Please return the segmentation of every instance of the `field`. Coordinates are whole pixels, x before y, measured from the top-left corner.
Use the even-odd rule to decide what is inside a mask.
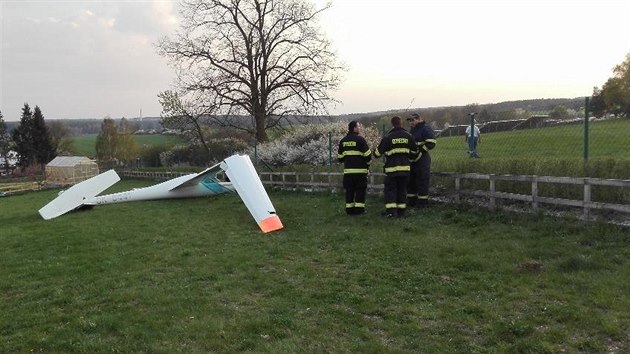
[[[544,128],[488,133],[482,134],[482,141],[478,148],[481,155],[484,159],[545,158],[543,159],[570,159],[583,160],[584,127],[580,124]],[[627,158],[630,154],[630,137],[627,132],[630,131],[630,120],[613,120],[597,122],[593,122],[589,125],[590,139],[589,143],[590,151],[589,158],[601,159],[606,158]],[[448,160],[455,159],[468,158],[466,152],[467,146],[462,135],[455,137],[443,137],[439,139],[439,150],[434,151],[436,158]]]
[[[477,159],[469,158],[465,141],[463,136],[447,137],[439,137],[437,147],[431,152],[434,171],[495,173],[551,175],[558,176],[585,176],[607,178],[630,179],[630,119],[595,122],[590,123],[589,156],[589,164],[584,164],[583,143],[584,129],[582,125],[568,125],[553,127],[502,132],[482,133],[482,140],[478,148],[481,158]]]
[[[96,154],[95,149],[96,139],[97,135],[94,134],[90,135],[85,135],[71,138],[73,142],[73,145],[76,155],[94,157]],[[176,144],[182,142],[181,138],[175,136],[157,135],[134,135],[136,146],[141,147],[147,145],[151,146],[155,145],[172,144]]]
[[[266,235],[260,233],[240,200],[234,194],[202,199],[146,202],[104,206],[45,222],[35,212],[58,193],[51,190],[0,198],[0,352],[235,352],[239,351],[285,353],[306,352],[440,353],[447,352],[541,353],[630,352],[630,264],[630,237],[627,230],[605,225],[583,225],[571,220],[469,210],[463,207],[439,206],[396,221],[382,218],[380,200],[368,199],[368,215],[352,218],[344,216],[342,197],[328,193],[306,194],[274,191],[270,194],[286,229]],[[115,191],[147,185],[145,181],[124,181],[115,186]]]
[[[521,130],[486,133],[482,133],[482,141],[478,148],[481,158],[477,159],[470,158],[467,152],[468,148],[463,136],[446,136],[438,137],[436,147],[430,152],[432,159],[432,172],[458,172],[463,173],[472,172],[494,174],[518,174],[604,178],[619,179],[630,179],[630,119],[590,122],[589,157],[587,163],[584,162],[584,128],[580,124]],[[313,170],[342,172],[342,166],[336,162],[336,143],[332,142],[333,151],[330,155],[326,149],[326,156],[332,156],[332,166],[299,166],[300,172]],[[383,159],[372,159],[371,172],[381,172]],[[295,171],[296,165],[276,168],[278,170]]]

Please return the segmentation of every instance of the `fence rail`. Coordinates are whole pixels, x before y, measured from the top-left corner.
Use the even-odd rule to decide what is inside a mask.
[[[588,218],[592,210],[607,210],[630,214],[630,205],[624,204],[598,202],[592,200],[592,186],[603,186],[619,188],[630,188],[630,180],[619,180],[592,178],[561,177],[528,175],[502,175],[471,173],[433,172],[432,176],[451,178],[454,182],[454,189],[445,191],[449,194],[453,194],[455,202],[461,202],[462,196],[472,196],[486,198],[489,208],[497,208],[497,200],[501,199],[531,203],[531,209],[536,212],[541,204],[548,204],[558,206],[565,206],[583,208],[583,217]],[[342,188],[341,181],[342,173],[336,172],[315,172],[311,173],[289,172],[263,172],[259,174],[264,184],[284,188],[297,188],[338,190]],[[582,198],[578,200],[544,196],[539,196],[540,184],[555,184],[574,185],[582,188]],[[497,191],[496,181],[526,182],[531,184],[530,194],[523,194]],[[383,190],[383,184],[376,181],[384,178],[383,173],[373,173],[369,175],[368,191],[372,193]],[[488,182],[488,190],[470,189],[461,188],[463,180],[479,180]]]
[[[630,180],[622,180],[579,177],[564,177],[525,175],[504,175],[468,173],[434,172],[431,176],[450,179],[454,188],[447,188],[443,193],[453,196],[453,200],[457,203],[462,202],[462,197],[470,196],[484,198],[489,208],[493,209],[497,207],[497,200],[507,200],[524,202],[530,205],[532,211],[537,211],[542,203],[556,206],[582,208],[583,218],[588,219],[592,210],[605,210],[630,214],[630,204],[609,203],[593,201],[592,186],[604,186],[614,188],[630,188]],[[343,174],[339,172],[260,172],[260,178],[264,185],[285,189],[313,191],[318,190],[338,191],[342,189],[342,180]],[[542,184],[557,184],[578,186],[582,191],[581,199],[570,199],[551,196],[540,196],[539,192]],[[125,171],[121,173],[124,177],[139,178],[167,179],[176,177],[186,174],[175,172],[151,172]],[[505,192],[497,190],[497,181],[522,182],[530,184],[529,194]],[[383,188],[384,173],[371,173],[368,178],[368,193],[382,192]],[[462,188],[462,182],[467,180],[488,182],[487,189]]]
[[[564,177],[525,175],[503,175],[466,173],[433,173],[437,176],[454,178],[456,201],[459,201],[459,195],[464,194],[487,198],[490,209],[496,207],[496,199],[504,199],[522,201],[531,203],[532,210],[536,211],[541,203],[563,206],[578,207],[583,208],[583,216],[588,219],[591,209],[616,211],[630,214],[630,205],[624,204],[596,202],[592,200],[592,186],[603,186],[621,188],[630,188],[630,180],[619,180],[592,178]],[[571,185],[580,186],[583,191],[581,200],[539,196],[539,188],[541,183]],[[531,194],[521,194],[496,191],[496,181],[526,182],[531,183]],[[461,190],[461,181],[466,179],[490,181],[488,190]]]
[[[139,171],[124,170],[119,172],[120,175],[126,177],[130,178],[147,179],[162,180],[166,180],[190,174],[190,172],[159,172],[153,171],[149,172]]]
[[[0,183],[0,196],[5,196],[17,193],[25,192],[29,191],[40,190],[43,186],[38,182],[20,182],[16,183]]]

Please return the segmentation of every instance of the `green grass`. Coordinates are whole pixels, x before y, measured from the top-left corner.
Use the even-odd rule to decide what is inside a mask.
[[[44,222],[35,211],[57,195],[54,190],[0,198],[0,352],[264,352],[283,353],[306,352],[463,352],[532,353],[629,351],[630,297],[629,235],[626,230],[604,225],[585,225],[560,219],[478,211],[442,205],[397,221],[379,217],[382,206],[377,198],[368,199],[368,215],[352,218],[343,215],[343,202],[339,194],[272,192],[271,197],[286,229],[267,235],[261,234],[237,196],[110,205]],[[114,187],[116,191],[148,184],[141,181],[123,181]]]
[[[581,124],[544,128],[488,133],[482,134],[482,140],[477,148],[483,159],[529,159],[533,158],[546,159],[552,159],[583,160],[584,128]],[[618,158],[628,158],[630,154],[630,119],[593,122],[589,125],[590,138],[589,143],[589,158],[597,159]],[[437,159],[446,160],[454,160],[469,159],[466,144],[463,136],[439,138],[437,147],[432,155]]]
[[[607,178],[614,179],[630,179],[630,120],[626,119],[590,122],[589,163],[584,163],[583,148],[583,126],[579,124],[535,129],[487,133],[482,134],[482,141],[478,149],[481,155],[480,159],[471,159],[467,153],[468,149],[463,136],[439,137],[435,148],[430,152],[432,159],[432,172],[444,172],[506,174]],[[342,166],[336,162],[336,149],[333,153],[333,166],[289,166],[272,168],[278,171],[342,171]],[[383,158],[372,160],[371,171],[382,172]],[[265,165],[259,165],[260,171],[268,171]]]
[[[481,159],[469,159],[463,136],[439,138],[437,146],[432,152],[434,170],[466,172],[553,175],[558,176],[585,176],[607,178],[630,178],[630,120],[611,120],[613,121],[592,122],[590,126],[589,155],[589,163],[584,165],[583,142],[584,129],[582,125],[572,125],[544,128],[482,134],[482,141],[478,148]]]
[[[95,149],[97,134],[91,134],[76,137],[72,137],[74,151],[77,155],[84,156],[95,157],[96,154]],[[157,135],[134,135],[134,140],[137,147],[141,148],[144,146],[149,146],[181,143],[183,140],[179,137],[175,136]]]

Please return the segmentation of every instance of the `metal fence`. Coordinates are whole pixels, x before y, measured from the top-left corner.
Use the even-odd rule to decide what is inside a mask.
[[[467,113],[463,124],[447,126],[437,131],[440,138],[439,148],[434,153],[436,159],[450,160],[476,156],[469,154],[472,149],[466,137],[465,130],[474,131],[475,127],[480,131],[480,141],[475,150],[481,158],[497,162],[510,160],[569,161],[585,164],[592,160],[610,159],[615,160],[628,160],[630,156],[630,119],[611,116],[592,117],[589,110],[589,101],[587,97],[579,110],[565,108],[557,110],[538,112],[529,112],[520,110],[488,113],[482,116],[476,112]]]
[[[453,112],[446,110],[435,113],[426,113],[427,124],[431,125],[437,135],[437,145],[431,152],[434,171],[443,172],[502,174],[519,174],[626,179],[630,178],[630,117],[618,117],[612,116],[592,117],[589,107],[589,98],[582,100],[573,100],[573,107],[558,105],[547,110],[530,111],[522,109],[487,110],[481,106],[481,112],[470,112],[463,108],[454,108]],[[336,155],[337,144],[341,137],[331,133],[328,137],[327,151],[322,159],[328,167],[337,168]],[[394,114],[405,118],[410,112],[395,112],[382,115],[378,121],[365,124],[374,128],[381,134],[385,134],[390,128],[388,121]],[[480,140],[473,153],[466,136],[466,128],[474,131],[476,127],[480,132]],[[375,161],[373,171],[379,171],[379,162]]]

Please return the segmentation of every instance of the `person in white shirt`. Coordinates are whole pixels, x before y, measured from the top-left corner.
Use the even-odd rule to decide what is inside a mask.
[[[474,125],[474,131],[471,138],[471,126],[467,126],[465,133],[466,136],[465,139],[466,142],[469,146],[470,151],[468,152],[471,154],[476,153],[477,146],[480,142],[480,131],[477,125]],[[472,143],[471,141],[472,138]]]

